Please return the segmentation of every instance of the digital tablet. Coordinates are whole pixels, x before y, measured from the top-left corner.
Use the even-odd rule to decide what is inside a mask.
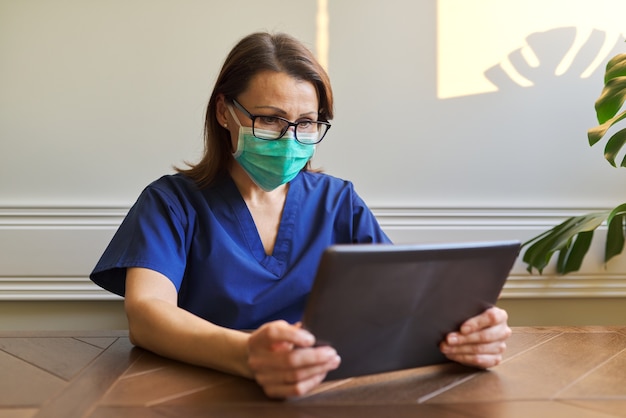
[[[495,304],[520,250],[520,242],[516,241],[486,242],[422,245],[361,244],[331,246],[323,253],[303,317],[303,327],[315,335],[318,345],[329,345],[335,348],[342,359],[340,367],[329,373],[327,380],[384,372],[446,362],[446,357],[439,351],[439,345],[447,333],[457,330],[464,321]]]

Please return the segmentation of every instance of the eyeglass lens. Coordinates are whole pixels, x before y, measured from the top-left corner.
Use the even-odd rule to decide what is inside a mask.
[[[253,123],[253,130],[254,135],[262,139],[277,139],[285,135],[288,129],[292,126],[288,121],[281,118],[275,117],[255,116]],[[295,124],[295,137],[299,142],[308,143],[318,143],[323,137],[328,129],[328,125],[321,123],[309,121],[302,121]]]

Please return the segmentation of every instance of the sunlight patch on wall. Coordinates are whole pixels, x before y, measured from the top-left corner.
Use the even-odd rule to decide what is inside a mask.
[[[586,78],[607,61],[608,56],[626,31],[624,20],[626,13],[626,0],[599,0],[583,2],[573,2],[569,0],[437,0],[437,32],[437,93],[439,98],[449,98],[497,91],[498,87],[488,78],[491,70],[507,76],[509,81],[521,87],[529,87],[535,84],[532,77],[540,73],[538,67],[554,76],[561,76],[572,70],[578,71],[577,77]],[[584,59],[579,58],[584,51]],[[584,68],[579,64],[584,60]],[[626,53],[626,44],[622,50]],[[576,69],[571,67],[576,62]]]
[[[316,32],[316,54],[318,60],[324,69],[328,72],[329,36],[329,23],[328,4],[328,0],[317,0]]]

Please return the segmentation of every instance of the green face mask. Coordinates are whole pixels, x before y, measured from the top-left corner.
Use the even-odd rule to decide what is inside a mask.
[[[265,191],[270,191],[292,180],[302,170],[313,155],[315,150],[315,146],[302,144],[294,139],[292,132],[287,132],[284,137],[276,140],[266,140],[258,138],[253,135],[251,127],[242,127],[230,105],[229,110],[240,127],[237,148],[233,156],[255,183]]]

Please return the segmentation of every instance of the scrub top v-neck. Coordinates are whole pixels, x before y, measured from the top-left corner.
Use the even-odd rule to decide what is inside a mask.
[[[225,196],[225,200],[231,204],[234,213],[237,217],[248,245],[255,259],[267,269],[278,276],[282,274],[288,260],[294,229],[294,225],[301,196],[302,188],[298,186],[300,178],[296,177],[289,185],[282,212],[278,230],[272,253],[267,255],[257,228],[248,207],[233,182],[227,187],[221,190]]]
[[[282,319],[292,322],[299,321],[323,251],[331,244],[362,243],[386,243],[390,242],[367,207],[349,182],[321,173],[301,172],[290,183],[273,252],[267,255],[247,205],[230,177],[221,178],[208,188],[200,189],[192,180],[181,174],[164,176],[146,187],[125,218],[90,276],[95,283],[116,294],[124,296],[126,267],[141,267],[158,271],[172,281],[178,292],[178,303],[180,307],[218,325],[239,329],[253,329],[271,320]]]

